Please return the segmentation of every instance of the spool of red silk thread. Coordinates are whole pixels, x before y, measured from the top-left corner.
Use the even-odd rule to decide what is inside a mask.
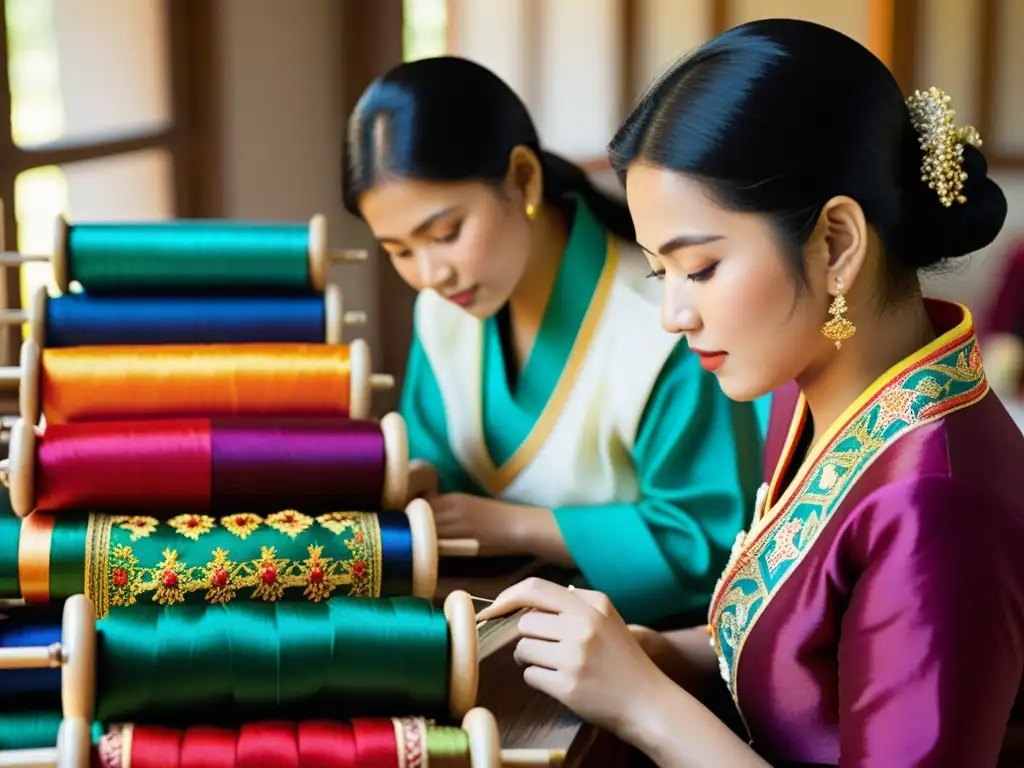
[[[237,419],[182,419],[126,422],[93,422],[49,425],[38,445],[35,476],[35,509],[44,510],[87,509],[91,511],[147,510],[152,512],[261,511],[300,508],[307,511],[325,508],[379,509],[385,482],[386,452],[381,426],[373,422],[325,418],[273,420]]]
[[[394,722],[389,719],[358,719],[348,723],[313,721],[296,724],[270,722],[245,725],[238,732],[206,727],[198,727],[180,731],[157,727],[131,726],[123,731],[111,733],[101,739],[99,752],[101,768],[252,768],[398,768],[400,764]]]

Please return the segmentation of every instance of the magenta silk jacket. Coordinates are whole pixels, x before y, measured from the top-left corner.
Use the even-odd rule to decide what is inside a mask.
[[[769,483],[762,487],[750,533],[741,533],[712,601],[708,626],[724,677],[754,747],[772,765],[838,765],[847,768],[985,768],[997,765],[1024,667],[1024,438],[987,384],[969,312],[959,305],[929,300],[928,309],[939,338],[881,376],[825,434],[800,467],[792,458],[804,454],[809,414],[795,386],[775,394],[766,448]]]

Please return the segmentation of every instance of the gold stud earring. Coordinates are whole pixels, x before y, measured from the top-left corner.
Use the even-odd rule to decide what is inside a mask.
[[[532,220],[536,217],[537,211],[537,207],[531,203],[526,206],[525,212],[528,219]]]
[[[849,319],[844,316],[848,309],[845,298],[841,291],[841,282],[837,281],[836,288],[837,292],[828,310],[831,317],[823,326],[821,330],[823,335],[828,339],[834,342],[836,349],[841,349],[842,342],[852,338],[856,332],[856,327]]]

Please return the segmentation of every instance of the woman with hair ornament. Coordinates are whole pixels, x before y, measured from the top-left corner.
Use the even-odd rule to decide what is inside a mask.
[[[444,57],[401,64],[371,84],[356,105],[347,125],[343,195],[348,210],[366,221],[402,278],[417,290],[415,331],[400,408],[409,426],[410,455],[419,462],[413,484],[433,505],[439,537],[476,539],[484,556],[530,556],[580,571],[587,584],[609,594],[620,611],[636,621],[698,620],[759,482],[763,433],[751,404],[732,402],[720,392],[705,360],[659,328],[659,291],[635,245],[635,234],[626,204],[595,189],[580,168],[542,149],[534,125],[519,97],[493,73],[463,58]]]
[[[906,104],[891,74],[866,48],[838,32],[809,22],[767,19],[736,27],[696,50],[651,87],[611,143],[612,163],[623,178],[639,241],[664,287],[663,322],[699,348],[722,350],[726,359],[716,372],[724,393],[743,401],[775,389],[766,448],[766,475],[748,531],[740,534],[712,600],[707,627],[661,634],[625,623],[602,595],[536,580],[513,585],[480,615],[483,619],[528,605],[516,654],[527,681],[631,743],[662,768],[823,765],[850,768],[984,768],[998,765],[1024,667],[1024,504],[1015,470],[1024,465],[1024,438],[989,387],[969,312],[961,305],[922,298],[918,270],[981,249],[995,238],[1006,217],[1006,199],[988,174],[976,131],[957,127],[948,96],[936,88],[914,94]]]

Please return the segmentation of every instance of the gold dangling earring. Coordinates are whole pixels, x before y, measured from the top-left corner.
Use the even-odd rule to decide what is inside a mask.
[[[853,337],[856,332],[856,327],[849,319],[844,316],[848,309],[845,298],[841,291],[841,281],[837,280],[836,287],[837,292],[827,312],[832,316],[822,327],[822,334],[828,339],[834,342],[836,349],[841,349],[842,342]]]
[[[526,205],[525,212],[528,219],[532,220],[536,217],[537,211],[537,207],[532,203]]]

